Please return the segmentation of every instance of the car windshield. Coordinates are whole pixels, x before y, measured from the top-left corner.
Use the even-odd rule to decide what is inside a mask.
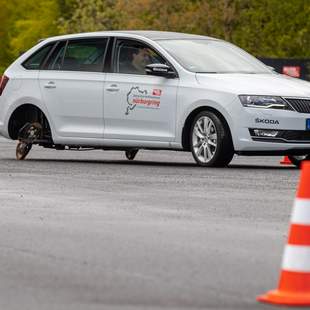
[[[250,74],[273,73],[270,69],[261,62],[243,50],[232,44],[223,41],[208,39],[195,39],[191,40],[185,39],[181,40],[162,40],[157,42],[180,63],[184,67],[191,72],[202,73],[246,73]]]

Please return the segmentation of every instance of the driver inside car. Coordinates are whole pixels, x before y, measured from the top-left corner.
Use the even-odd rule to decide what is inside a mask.
[[[126,61],[123,62],[120,67],[120,72],[126,73],[137,74],[146,74],[145,70],[145,66],[152,63],[151,50],[147,48],[142,48],[131,47],[127,48],[127,57]]]
[[[143,48],[138,50],[138,53],[133,53],[132,58],[132,66],[140,73],[145,74],[145,66],[151,63],[151,54],[149,49],[147,48]]]

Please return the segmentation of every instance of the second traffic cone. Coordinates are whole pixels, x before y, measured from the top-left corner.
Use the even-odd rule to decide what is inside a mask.
[[[267,292],[266,294],[258,297],[257,300],[263,302],[280,305],[295,306],[310,306],[310,162],[303,163],[300,183],[295,202],[291,219],[291,225],[287,244],[284,253],[282,264],[282,269],[278,289]]]
[[[280,164],[285,165],[292,165],[292,163],[288,157],[289,156],[285,156],[280,162]]]

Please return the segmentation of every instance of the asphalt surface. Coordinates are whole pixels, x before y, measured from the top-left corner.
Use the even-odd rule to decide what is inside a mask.
[[[300,174],[297,169],[279,166],[279,157],[235,158],[229,168],[215,169],[204,169],[196,166],[190,154],[178,152],[142,151],[133,162],[127,161],[123,153],[98,151],[84,152],[55,151],[35,147],[26,161],[19,162],[15,161],[15,143],[0,140],[0,309],[28,310],[151,309],[273,309],[256,302],[256,296],[277,286],[282,254],[287,235],[289,218]]]

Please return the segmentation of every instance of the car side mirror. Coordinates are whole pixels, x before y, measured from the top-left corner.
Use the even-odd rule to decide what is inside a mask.
[[[145,67],[145,72],[149,75],[160,76],[168,78],[176,78],[177,76],[174,70],[169,65],[163,64],[150,64]]]

